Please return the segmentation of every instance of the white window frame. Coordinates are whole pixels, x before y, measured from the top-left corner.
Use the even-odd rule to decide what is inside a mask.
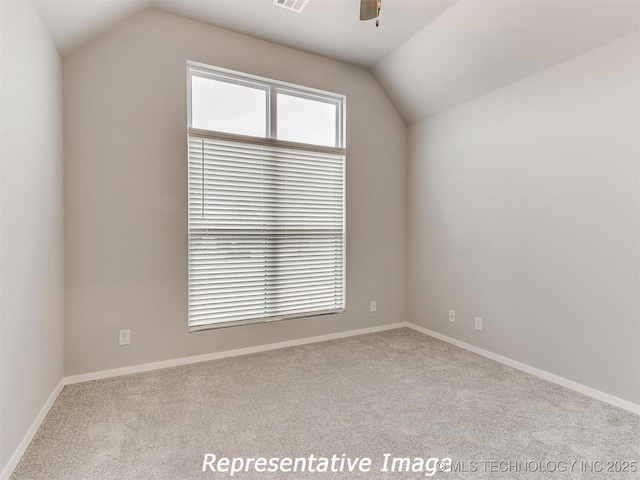
[[[345,135],[346,121],[346,97],[342,95],[263,78],[248,74],[244,74],[223,68],[210,66],[200,63],[187,61],[187,88],[188,128],[190,133],[206,136],[206,132],[219,138],[228,137],[253,143],[258,139],[264,144],[263,140],[277,140],[277,145],[292,148],[303,148],[318,151],[329,151],[337,153],[346,153],[346,139]],[[192,75],[247,87],[259,89],[267,92],[266,99],[266,131],[264,137],[255,137],[193,128],[192,117],[192,102],[191,81]],[[337,143],[333,146],[326,146],[279,140],[277,134],[277,93],[284,94],[331,104],[336,106],[335,137]]]
[[[346,96],[272,80],[252,75],[190,61],[187,61],[187,101],[188,137],[199,137],[261,145],[302,150],[312,152],[344,155],[346,168]],[[266,125],[264,138],[209,130],[197,129],[192,126],[192,95],[191,88],[193,75],[266,91]],[[328,103],[336,106],[335,136],[336,142],[335,146],[318,145],[281,140],[277,138],[277,93]],[[313,312],[237,321],[221,322],[195,326],[188,325],[189,332],[231,327],[251,324],[268,323],[284,320],[345,313],[346,307],[346,171],[344,171],[342,181],[343,200],[342,249],[342,308],[326,311]],[[190,253],[188,265],[191,265]],[[186,315],[189,319],[189,310]]]

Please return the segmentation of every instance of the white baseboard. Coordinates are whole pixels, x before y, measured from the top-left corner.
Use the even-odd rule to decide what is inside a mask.
[[[214,360],[262,352],[296,346],[344,338],[406,327],[406,322],[391,324],[330,334],[256,346],[206,354],[190,357],[186,357],[151,363],[95,372],[71,376],[65,378],[66,385],[137,373]]]
[[[65,379],[62,378],[47,400],[29,429],[16,450],[0,475],[0,480],[8,480],[12,474],[22,457],[47,415],[49,411],[55,402],[65,385]]]
[[[543,379],[640,415],[640,405],[619,398],[614,396],[516,361],[427,329],[409,322],[401,322],[392,324],[305,338],[220,352],[151,363],[64,377],[56,387],[41,410],[0,476],[0,480],[8,480],[45,418],[64,386],[72,384],[173,367],[183,365],[250,354],[361,335],[407,327],[422,333]]]
[[[435,338],[506,365],[548,381],[618,407],[636,414],[640,414],[640,405],[634,403],[564,378],[519,362],[447,336],[430,330],[407,321],[407,327]]]
[[[220,352],[132,366],[65,377],[60,382],[54,390],[41,410],[27,433],[0,475],[0,480],[8,480],[25,452],[52,406],[65,385],[80,383],[95,380],[160,369],[189,364],[262,352],[296,346],[350,337],[406,327],[406,322],[391,324],[305,338]]]

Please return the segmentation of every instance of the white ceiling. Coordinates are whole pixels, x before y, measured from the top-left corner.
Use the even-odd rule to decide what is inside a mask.
[[[475,1],[463,0],[376,65],[372,71],[408,124],[454,107],[635,31],[640,28],[640,2],[636,0],[619,1],[615,0],[487,0]]]
[[[458,0],[383,0],[380,20],[380,27],[376,29],[374,21],[363,22],[359,20],[359,0],[311,0],[301,14],[272,5],[272,0],[33,0],[62,55],[66,55],[95,35],[101,33],[124,18],[146,8],[150,7],[274,42],[290,46],[365,67],[370,67],[414,35],[454,4]]]
[[[640,0],[382,0],[381,27],[376,28],[373,21],[359,22],[359,0],[310,0],[304,11],[299,14],[272,5],[272,0],[32,0],[63,57],[128,17],[147,8],[155,8],[224,28],[370,68],[406,121],[412,123],[453,107],[640,29]]]
[[[406,41],[453,5],[458,0],[383,0],[380,18],[380,27],[376,29],[374,21],[363,22],[359,20],[360,0],[310,0],[302,13],[293,12],[273,5],[271,0],[151,0],[151,6],[165,11],[274,42],[290,46],[365,67],[370,67]]]

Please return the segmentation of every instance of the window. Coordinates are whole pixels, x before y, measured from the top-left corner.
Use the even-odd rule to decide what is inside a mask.
[[[316,97],[306,97],[296,93],[278,91],[277,98],[277,119],[278,123],[277,130],[279,139],[318,145],[335,146],[337,139],[336,124],[339,104]]]
[[[212,77],[194,76],[191,81],[192,115],[192,127],[200,129],[255,136],[265,136],[267,121],[266,117],[268,89],[246,83],[225,81]]]
[[[188,67],[189,101],[188,167],[189,189],[189,331],[345,312],[345,200],[344,97],[190,63]]]

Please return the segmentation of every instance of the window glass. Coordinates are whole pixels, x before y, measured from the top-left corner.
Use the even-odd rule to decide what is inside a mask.
[[[344,97],[235,72],[188,66],[189,83],[188,194],[189,251],[188,262],[189,305],[188,324],[191,331],[345,312],[345,200]]]
[[[330,146],[336,146],[336,132],[337,104],[310,99],[278,92],[277,97],[277,139],[317,145]]]
[[[198,129],[209,130],[250,136],[265,137],[267,133],[266,125],[267,91],[264,89],[192,75],[191,104],[192,127]]]

